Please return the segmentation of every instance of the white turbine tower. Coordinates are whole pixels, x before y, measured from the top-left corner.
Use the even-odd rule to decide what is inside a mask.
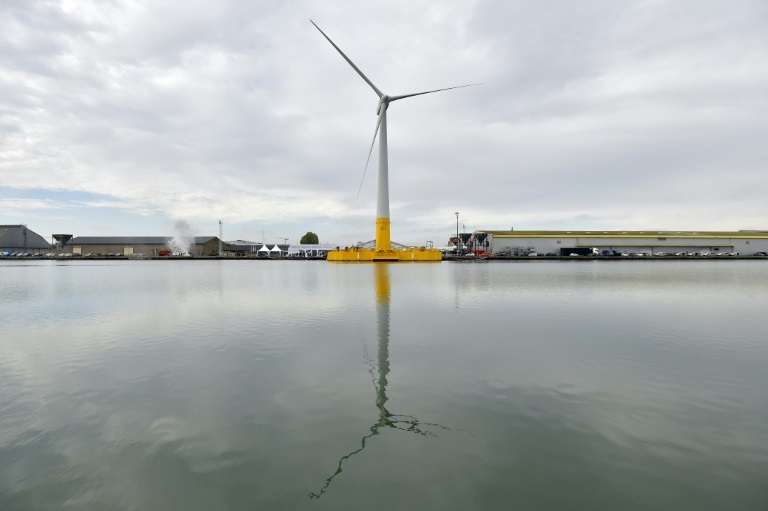
[[[377,134],[379,138],[378,184],[375,253],[362,257],[359,251],[345,255],[339,251],[329,254],[329,260],[355,260],[355,253],[358,260],[435,260],[435,253],[440,254],[435,250],[421,248],[418,252],[411,250],[396,254],[391,248],[388,178],[387,114],[389,103],[411,97],[472,86],[477,84],[467,84],[400,95],[390,96],[382,92],[333,41],[314,21],[310,20],[312,24],[325,38],[357,73],[373,90],[379,98],[377,112],[378,119],[367,158],[363,179],[374,148]]]

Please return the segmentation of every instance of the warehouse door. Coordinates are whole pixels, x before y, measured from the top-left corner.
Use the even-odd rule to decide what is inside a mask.
[[[123,251],[123,255],[126,256],[130,256],[134,254],[133,247],[124,247]]]

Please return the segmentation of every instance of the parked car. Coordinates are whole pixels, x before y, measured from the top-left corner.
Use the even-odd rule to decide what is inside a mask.
[[[759,251],[754,254],[756,256],[768,256],[768,252],[763,251]]]

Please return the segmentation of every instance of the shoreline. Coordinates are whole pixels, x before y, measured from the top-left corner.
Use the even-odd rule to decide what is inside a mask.
[[[750,256],[745,255],[741,256],[535,256],[498,256],[478,258],[470,257],[444,257],[441,262],[474,263],[480,263],[492,261],[514,262],[561,261],[583,262],[596,261],[642,261],[646,260],[659,261],[712,261],[745,260],[768,260],[768,256]],[[67,257],[55,256],[27,256],[25,257],[0,257],[0,263],[7,261],[19,262],[24,261],[41,261],[45,260],[60,261],[189,261],[214,261],[219,260],[252,261],[325,261],[325,258],[291,258],[287,257],[279,258],[253,257],[221,256],[156,256],[138,257],[116,256]]]

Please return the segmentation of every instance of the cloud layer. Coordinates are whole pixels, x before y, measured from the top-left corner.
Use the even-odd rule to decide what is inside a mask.
[[[368,2],[351,5],[311,2],[111,1],[107,2],[6,0],[0,7],[0,202],[4,222],[22,221],[42,233],[69,231],[81,234],[166,234],[174,219],[186,219],[201,230],[214,233],[217,218],[224,218],[229,238],[298,237],[308,229],[319,231],[324,241],[350,242],[372,238],[376,171],[371,172],[359,200],[354,198],[375,120],[376,98],[306,20],[314,17],[384,91],[394,94],[479,80],[484,86],[400,101],[390,108],[390,170],[394,238],[405,241],[444,240],[452,229],[453,211],[460,210],[468,228],[579,228],[768,228],[766,165],[768,158],[768,4],[759,0],[529,2],[492,0],[444,3],[421,1]],[[66,193],[87,195],[88,200],[61,200]]]

